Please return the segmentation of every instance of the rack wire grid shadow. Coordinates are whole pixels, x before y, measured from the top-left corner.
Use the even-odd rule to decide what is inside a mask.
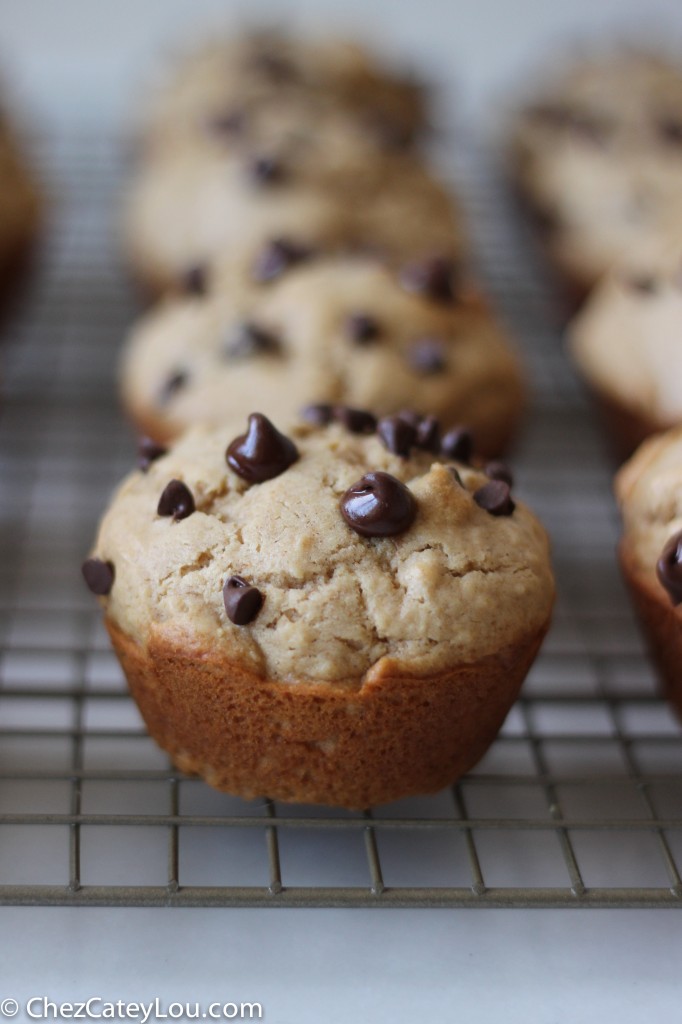
[[[133,440],[118,410],[114,381],[117,350],[137,307],[123,268],[117,262],[116,214],[124,174],[120,141],[76,133],[33,141],[53,202],[42,251],[21,309],[5,327],[2,409],[0,413],[0,902],[7,904],[560,907],[611,906],[682,907],[682,749],[679,726],[661,701],[613,557],[618,527],[610,486],[613,471],[561,348],[547,293],[512,205],[474,145],[462,147],[452,171],[464,191],[477,232],[482,273],[523,350],[536,398],[516,465],[518,491],[550,528],[560,592],[554,626],[519,699],[491,750],[471,773],[452,789],[359,813],[234,799],[177,772],[147,736],[101,625],[99,610],[81,582],[79,569],[112,486],[132,465]]]

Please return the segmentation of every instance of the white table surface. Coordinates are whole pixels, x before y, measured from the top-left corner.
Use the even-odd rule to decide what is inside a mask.
[[[364,1021],[392,1022],[413,1020],[561,1024],[678,1020],[682,1017],[678,960],[682,941],[682,916],[676,911],[248,910],[185,910],[0,908],[0,999],[45,995],[56,1002],[97,996],[113,1000],[261,1001],[270,1024]],[[412,3],[347,0],[342,3],[308,1],[251,5],[258,14],[295,12],[299,22],[364,24],[375,39],[427,65],[448,91],[457,83],[464,108],[480,111],[558,35],[581,36],[596,26],[629,24],[682,32],[682,8],[678,2],[577,1],[560,5],[541,0]],[[0,49],[28,106],[46,121],[92,114],[111,121],[121,119],[130,95],[130,81],[139,80],[154,52],[208,17],[247,6],[208,0],[155,0],[88,3],[84,0],[0,0]]]

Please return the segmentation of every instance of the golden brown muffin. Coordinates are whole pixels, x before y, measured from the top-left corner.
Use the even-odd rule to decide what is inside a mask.
[[[349,426],[298,424],[283,434],[264,417],[254,413],[246,424],[192,430],[166,455],[146,449],[146,471],[132,474],[115,495],[83,573],[90,587],[100,597],[111,638],[150,732],[180,767],[231,793],[360,808],[420,792],[434,791],[455,780],[481,756],[497,732],[538,649],[550,619],[554,590],[545,532],[526,507],[514,501],[499,464],[479,470],[450,456],[470,454],[461,434],[444,436],[439,455],[434,435],[417,420],[381,420],[376,434],[353,432],[372,427],[349,418]]]
[[[255,404],[284,422],[310,402],[374,408],[381,414],[396,413],[407,406],[439,418],[446,427],[460,421],[470,426],[481,454],[497,455],[509,447],[523,412],[524,392],[520,367],[507,339],[484,302],[446,261],[434,260],[409,265],[398,275],[367,258],[314,260],[295,267],[261,291],[219,286],[204,296],[169,300],[143,318],[127,340],[122,367],[122,398],[127,411],[140,430],[159,441],[166,441],[199,421],[218,424],[233,416],[246,417]]]
[[[623,518],[623,534],[620,546],[621,566],[653,658],[663,683],[665,695],[682,719],[682,427],[648,439],[620,471],[616,479],[616,492]]]

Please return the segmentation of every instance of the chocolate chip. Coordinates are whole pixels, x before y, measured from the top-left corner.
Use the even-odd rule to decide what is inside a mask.
[[[157,507],[157,515],[162,516],[171,516],[176,521],[189,517],[195,510],[195,502],[191,492],[185,484],[177,479],[173,479],[167,485],[161,495]]]
[[[413,410],[405,409],[407,410],[402,410],[397,414],[400,419],[414,427],[416,431],[422,420],[422,416]]]
[[[452,303],[455,299],[458,285],[457,276],[457,270],[453,261],[442,257],[436,256],[413,263],[404,268],[401,275],[401,283],[406,290],[440,303]]]
[[[421,374],[426,375],[438,374],[446,370],[447,362],[445,345],[442,339],[434,337],[422,337],[411,342],[407,354],[407,360],[412,369]]]
[[[138,458],[137,465],[142,472],[146,472],[154,461],[166,454],[167,449],[158,444],[152,439],[142,435],[138,440],[138,444],[137,448]]]
[[[473,454],[473,438],[471,432],[467,429],[463,427],[456,427],[447,432],[442,439],[441,444],[441,453],[448,458],[467,463],[470,461]]]
[[[238,325],[231,335],[224,349],[227,359],[236,360],[264,355],[271,355],[278,354],[281,350],[279,339],[271,332],[252,322],[247,321]]]
[[[657,292],[657,281],[653,276],[641,274],[642,275],[633,275],[626,278],[626,286],[639,294],[651,296]]]
[[[347,333],[352,340],[359,345],[365,345],[374,341],[381,335],[381,329],[379,323],[373,316],[365,313],[354,313],[347,318],[346,325]]]
[[[505,482],[510,488],[514,486],[513,474],[507,465],[499,461],[490,461],[484,468],[484,472],[490,479]]]
[[[260,186],[269,186],[282,183],[287,178],[287,172],[285,166],[277,157],[265,155],[261,155],[254,158],[250,163],[248,167],[248,174],[251,181]]]
[[[420,448],[436,453],[440,450],[440,424],[436,417],[432,416],[426,416],[421,418],[417,430],[416,446]]]
[[[243,134],[247,121],[246,113],[242,110],[230,110],[213,115],[207,118],[205,122],[205,128],[212,135],[229,138]]]
[[[682,118],[677,118],[673,116],[660,118],[657,124],[658,133],[661,139],[666,143],[676,146],[682,145]]]
[[[405,457],[409,456],[410,449],[417,441],[417,430],[415,426],[407,422],[398,415],[384,417],[379,420],[377,427],[378,435],[387,449],[394,454]]]
[[[372,472],[367,474],[348,489],[343,496],[340,503],[341,512],[348,525],[360,535],[368,537],[392,536],[407,530],[414,520],[417,509],[416,501],[407,487],[400,481],[391,475],[384,472]]]
[[[84,579],[90,591],[97,596],[105,596],[109,594],[112,588],[115,576],[115,572],[113,563],[109,561],[105,561],[95,558],[90,558],[83,563],[81,569]]]
[[[181,284],[183,292],[190,295],[200,296],[205,295],[208,289],[208,272],[205,265],[197,264],[186,269],[182,275]]]
[[[171,374],[171,375],[164,384],[159,395],[159,400],[162,405],[167,403],[180,391],[185,387],[189,379],[187,371],[179,370]]]
[[[500,480],[492,480],[476,491],[473,496],[475,501],[482,509],[495,516],[509,516],[514,511],[515,505],[511,497],[509,484]]]
[[[339,405],[333,407],[333,417],[335,421],[339,423],[352,433],[365,434],[371,434],[376,430],[377,424],[375,416],[367,411]]]
[[[300,410],[300,414],[301,418],[308,422],[317,426],[326,426],[333,420],[333,407],[325,403],[309,404]]]
[[[257,282],[265,283],[273,280],[292,267],[311,258],[313,252],[310,248],[286,239],[280,238],[269,242],[258,255],[252,269],[252,276]]]
[[[249,584],[243,577],[237,575],[229,577],[223,588],[223,596],[226,613],[231,622],[240,626],[250,623],[257,615],[263,604],[264,598],[262,593],[255,587]]]
[[[246,433],[235,438],[228,447],[226,453],[226,460],[231,469],[241,477],[251,483],[259,483],[277,477],[298,459],[299,455],[297,448],[290,439],[278,431],[264,415],[254,412],[248,419],[248,427]]]
[[[665,545],[656,566],[657,577],[670,596],[671,602],[675,605],[682,603],[682,530],[672,536]]]

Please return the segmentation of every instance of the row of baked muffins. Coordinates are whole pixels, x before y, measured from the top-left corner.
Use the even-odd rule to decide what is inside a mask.
[[[575,62],[544,87],[541,99],[530,101],[517,121],[511,148],[513,178],[524,203],[531,211],[550,263],[573,300],[584,303],[568,327],[569,350],[596,401],[615,454],[621,460],[643,445],[617,476],[616,491],[623,515],[624,533],[620,549],[622,569],[668,695],[682,717],[682,611],[682,383],[679,334],[682,321],[682,63],[660,55],[622,50]]]
[[[140,133],[140,164],[127,207],[127,236],[134,266],[149,290],[168,292],[131,332],[123,357],[122,388],[125,406],[143,433],[140,468],[118,489],[83,573],[104,606],[106,625],[150,732],[179,766],[232,793],[361,807],[443,787],[467,770],[494,739],[549,625],[554,591],[546,532],[515,496],[508,467],[489,459],[507,447],[524,404],[520,368],[483,296],[463,268],[461,218],[451,198],[426,167],[417,145],[428,119],[422,90],[389,73],[354,45],[314,45],[260,34],[223,47],[215,45],[190,60],[156,99]]]

